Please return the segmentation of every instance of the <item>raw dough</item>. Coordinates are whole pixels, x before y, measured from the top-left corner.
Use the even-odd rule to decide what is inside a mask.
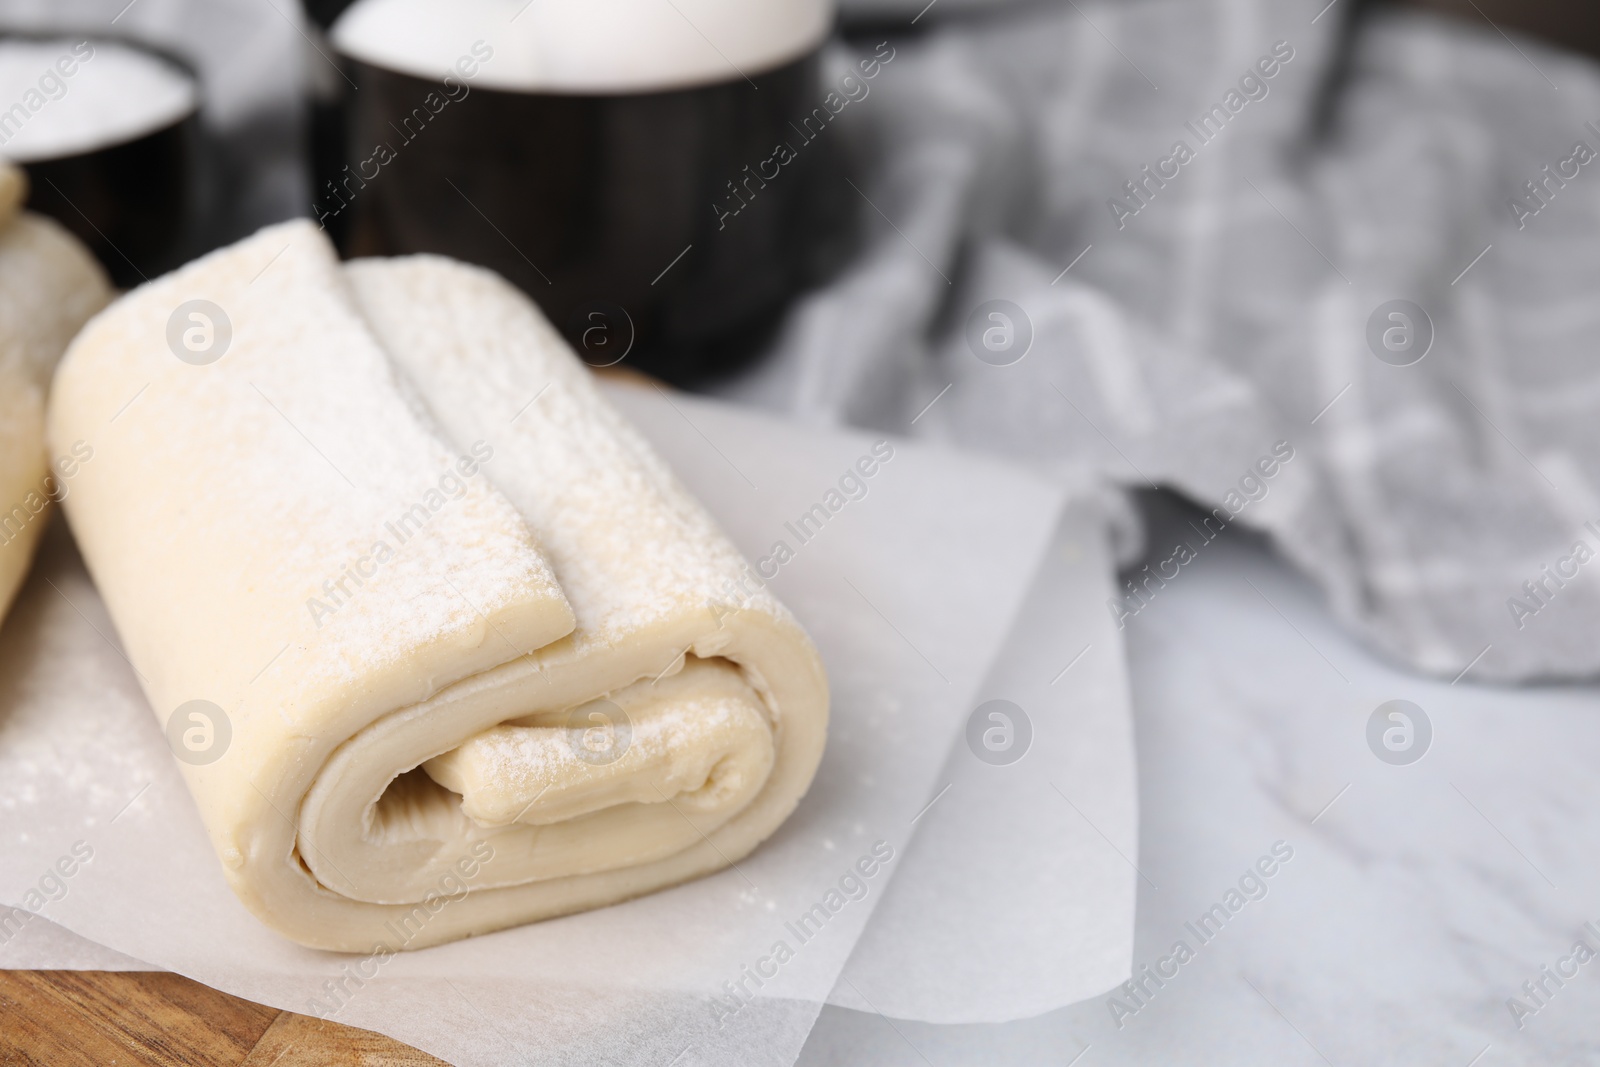
[[[104,438],[65,502],[70,522],[144,688],[170,739],[233,888],[263,921],[306,945],[353,951],[411,948],[614,902],[714,871],[746,855],[794,809],[819,764],[827,721],[827,683],[812,645],[787,611],[765,592],[737,593],[744,560],[643,441],[598,395],[588,373],[526,297],[491,273],[430,256],[340,264],[317,228],[302,221],[273,227],[129,294],[85,328],[59,369],[49,412],[51,441],[72,441],[92,431]],[[212,363],[176,357],[168,323],[196,309],[228,343]],[[181,741],[187,722],[201,725],[198,753]],[[190,720],[199,699],[221,710]]]
[[[76,331],[111,298],[109,285],[101,268],[75,238],[47,218],[18,211],[27,189],[22,172],[0,161],[0,620],[7,610],[30,565],[39,536],[49,519],[50,503],[71,489],[73,475],[93,448],[85,442],[68,440],[66,450],[47,459],[44,440],[45,391],[53,368]]]

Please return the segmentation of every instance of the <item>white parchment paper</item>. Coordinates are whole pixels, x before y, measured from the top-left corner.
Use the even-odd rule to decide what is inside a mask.
[[[1105,605],[1115,582],[1104,517],[1094,507],[1070,505],[1028,597],[974,703],[1009,700],[1023,716],[1000,763],[979,760],[965,731],[952,746],[929,807],[917,820],[917,835],[829,999],[835,1005],[940,1024],[1008,1021],[1038,1015],[1104,992],[1127,979],[1131,968],[1138,855],[1137,799],[1132,720],[1122,636]]]
[[[1101,993],[1128,978],[1138,851],[1132,729],[1121,634],[1103,607],[1112,580],[1103,515],[1081,502],[1069,505],[1020,613],[980,692],[1015,700],[1029,717],[1034,735],[1025,762],[995,768],[978,761],[960,736],[951,747],[934,801],[917,820],[917,832],[829,998],[829,1003],[937,1024],[1005,1021],[1036,1016]],[[150,965],[102,947],[44,919],[0,919],[1,969],[150,970]],[[1040,803],[1039,786],[1062,790],[1056,804]]]
[[[771,584],[811,631],[830,669],[834,706],[828,753],[810,795],[774,838],[733,870],[627,904],[393,958],[386,963],[301,949],[260,926],[233,898],[104,612],[67,539],[54,536],[0,639],[0,902],[20,905],[93,942],[250,999],[380,1030],[459,1064],[581,1062],[790,1063],[872,911],[883,897],[937,777],[1052,535],[1061,503],[1056,492],[1011,469],[899,442],[860,500],[851,501],[802,545],[784,525],[817,503],[873,442],[865,436],[800,429],[704,402],[620,387],[611,393],[753,559],[785,539],[795,553]],[[895,854],[818,932],[801,941],[789,924],[828,895],[878,841]],[[748,976],[781,940],[794,955],[758,985]]]

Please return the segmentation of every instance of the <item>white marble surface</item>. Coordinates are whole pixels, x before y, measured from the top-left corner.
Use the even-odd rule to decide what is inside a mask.
[[[1295,855],[1268,882],[1268,896],[1247,905],[1119,1030],[1103,996],[1020,1024],[952,1027],[896,1022],[837,1008],[827,1008],[801,1058],[802,1065],[1122,1064],[1411,1065],[1586,1064],[1600,1062],[1600,959],[1590,961],[1518,1029],[1506,1000],[1569,955],[1587,920],[1600,927],[1600,692],[1594,688],[1504,689],[1423,680],[1391,667],[1336,626],[1311,588],[1253,539],[1232,531],[1206,547],[1127,627],[1140,773],[1141,843],[1135,965],[1155,964],[1187,930],[1275,840],[1291,845]],[[1435,728],[1429,752],[1412,766],[1388,766],[1366,747],[1365,721],[1378,704],[1398,697],[1422,706]],[[1151,546],[1165,557],[1185,527],[1169,512],[1152,525]]]

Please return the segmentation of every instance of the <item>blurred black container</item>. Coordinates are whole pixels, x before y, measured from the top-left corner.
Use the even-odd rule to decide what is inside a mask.
[[[346,164],[347,114],[350,84],[340,62],[332,58],[335,50],[327,38],[328,31],[354,0],[304,0],[303,6],[308,21],[306,32],[317,54],[315,61],[308,58],[306,94],[306,158],[313,190],[320,190],[338,181]],[[347,248],[350,213],[342,212],[327,216],[324,225],[331,240],[342,249]]]
[[[745,80],[676,91],[601,96],[514,92],[473,87],[424,128],[413,116],[440,84],[349,60],[355,82],[348,142],[354,163],[345,178],[349,251],[353,254],[439,253],[489,266],[531,294],[586,359],[603,366],[627,357],[632,366],[683,383],[730,369],[756,350],[769,335],[789,297],[816,274],[833,214],[822,183],[831,175],[839,184],[832,139],[824,132],[807,142],[800,124],[819,101],[818,58],[814,54]],[[767,181],[758,169],[782,141],[795,145],[794,158]],[[380,165],[373,154],[377,145],[392,146],[392,158]]]
[[[91,249],[119,287],[130,287],[178,266],[192,254],[196,234],[200,151],[198,77],[182,60],[140,44],[114,39],[0,34],[0,46],[31,45],[23,54],[51,60],[39,66],[39,93],[22,93],[16,101],[0,100],[0,153],[26,170],[31,186],[27,208],[55,219]],[[116,106],[98,120],[93,112],[94,100],[109,92],[117,93]],[[166,98],[145,107],[136,95],[159,82]],[[59,133],[67,122],[74,123],[70,137]],[[8,63],[28,62],[6,52]]]

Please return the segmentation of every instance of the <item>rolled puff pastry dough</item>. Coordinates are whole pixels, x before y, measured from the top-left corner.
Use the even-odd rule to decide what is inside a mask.
[[[127,295],[84,329],[58,372],[48,417],[52,442],[96,436],[96,456],[65,503],[73,530],[162,725],[192,700],[217,706],[230,736],[220,757],[180,763],[234,891],[266,924],[307,945],[351,951],[416,947],[622,900],[717,870],[747,854],[793,811],[819,764],[827,719],[827,681],[812,645],[786,609],[750,583],[743,559],[644,441],[599,396],[588,373],[527,298],[491,273],[431,256],[340,265],[319,230],[301,221],[271,228]],[[203,366],[173,356],[168,319],[207,300],[228,321],[227,351]]]
[[[46,452],[44,425],[46,389],[55,364],[80,326],[111,298],[104,272],[77,240],[50,220],[17,210],[26,188],[21,172],[0,161],[0,620],[7,610],[30,565],[39,536],[49,519],[49,505],[72,487],[71,474],[92,450],[87,442],[69,441],[54,470]]]

